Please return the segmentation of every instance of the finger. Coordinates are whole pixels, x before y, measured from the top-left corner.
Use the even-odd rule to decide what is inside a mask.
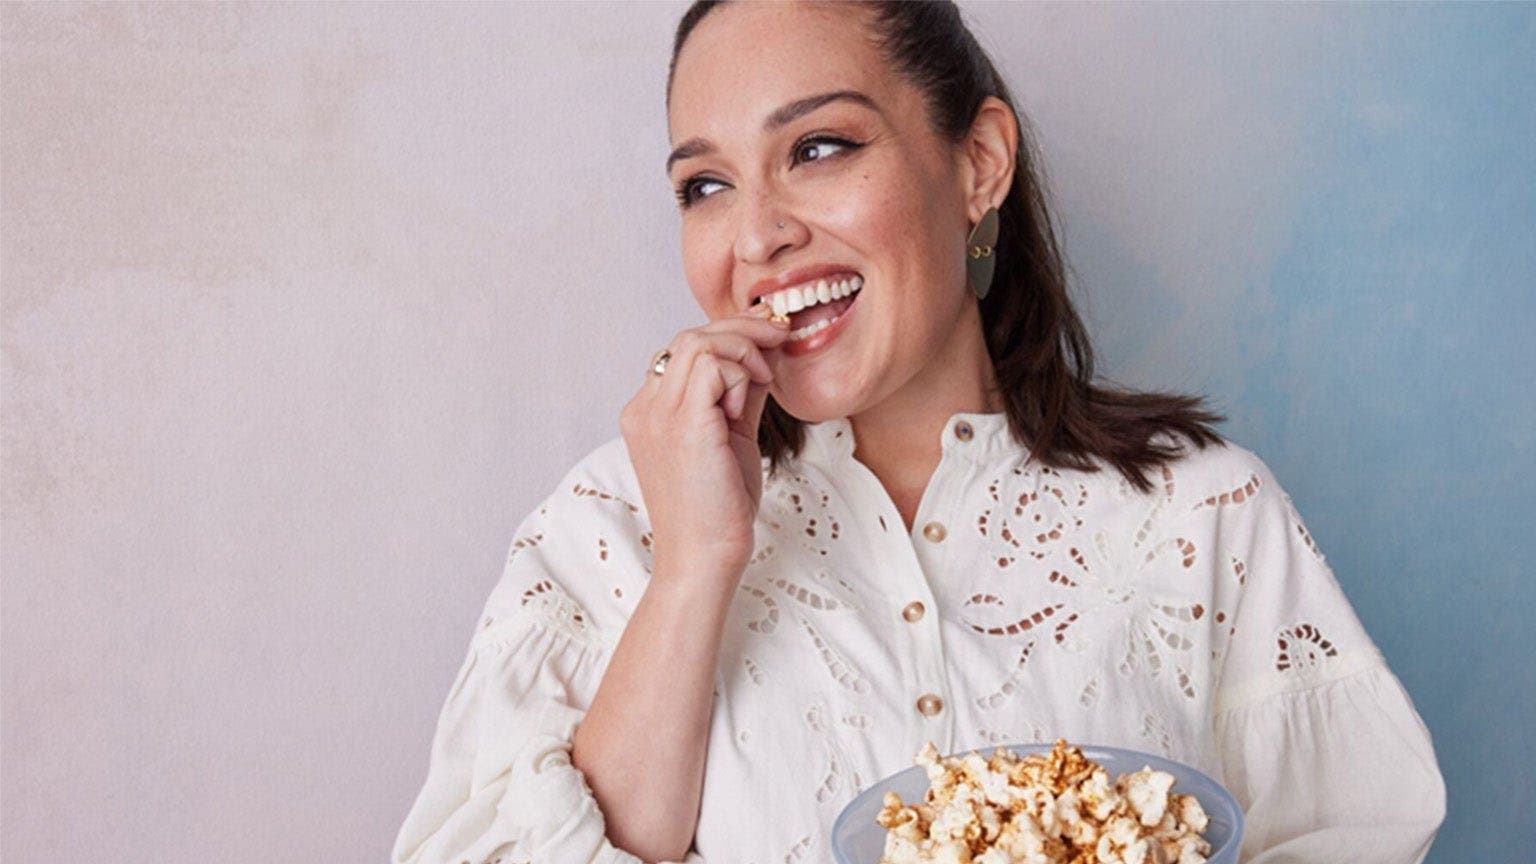
[[[718,405],[724,411],[728,422],[738,416],[743,406],[746,387],[751,381],[751,376],[741,364],[721,358],[713,354],[701,354],[695,360],[682,409],[689,415],[697,416]]]
[[[782,344],[791,329],[787,323],[779,324],[749,310],[738,314],[712,320],[697,328],[706,332],[734,332],[739,333],[751,339],[762,348],[778,345]]]
[[[764,382],[771,381],[773,376],[770,365],[763,352],[750,338],[733,331],[710,331],[699,327],[680,332],[674,339],[672,350],[673,354],[663,378],[682,383],[669,388],[664,382],[656,397],[670,409],[677,409],[684,400],[688,381],[693,378],[693,367],[699,357],[707,354],[738,365],[749,371],[753,379]]]
[[[753,440],[756,440],[770,386],[753,382],[747,387],[742,410],[731,423],[731,430]]]
[[[753,373],[753,379],[762,382],[772,381],[772,371],[762,348],[746,335],[732,331],[708,332],[709,349],[722,358],[739,363]]]
[[[671,355],[666,365],[664,374],[653,377],[651,398],[658,409],[667,413],[674,413],[683,402],[695,357],[703,348],[706,337],[694,327],[676,334],[667,347]]]

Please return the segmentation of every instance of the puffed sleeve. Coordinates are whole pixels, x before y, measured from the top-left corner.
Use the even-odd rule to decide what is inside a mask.
[[[572,735],[592,701],[616,640],[647,580],[649,544],[639,517],[638,495],[623,492],[614,439],[582,460],[517,528],[503,572],[485,605],[437,720],[426,780],[400,830],[392,851],[393,864],[488,864],[536,861],[540,864],[642,864],[642,859],[616,847],[605,836],[605,819],[580,770],[570,760]],[[704,864],[697,851],[689,851],[686,864]]]
[[[1414,864],[1424,858],[1445,814],[1445,790],[1429,732],[1404,689],[1364,629],[1287,494],[1260,458],[1238,447],[1244,457],[1230,494],[1215,496],[1207,502],[1221,508],[1222,543],[1233,578],[1241,584],[1224,658],[1220,665],[1213,726],[1222,761],[1224,782],[1245,810],[1245,831],[1241,859],[1246,864],[1341,861],[1357,864]]]

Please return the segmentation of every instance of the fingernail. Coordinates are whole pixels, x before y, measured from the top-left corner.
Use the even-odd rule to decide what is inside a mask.
[[[750,314],[760,318],[769,318],[772,314],[772,310],[770,304],[766,303],[755,303],[748,310]]]

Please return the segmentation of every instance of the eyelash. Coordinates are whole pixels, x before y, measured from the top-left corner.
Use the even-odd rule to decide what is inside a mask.
[[[864,145],[833,135],[817,134],[805,137],[796,142],[791,151],[797,155],[803,146],[819,143],[828,143],[837,145],[844,148],[834,154],[814,160],[818,162],[854,151]],[[699,183],[720,182],[704,177],[695,177],[687,179],[675,189],[675,196],[680,207],[685,210],[697,203],[698,197],[693,191],[694,186]]]

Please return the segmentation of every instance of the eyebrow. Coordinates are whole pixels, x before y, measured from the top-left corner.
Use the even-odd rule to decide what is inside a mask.
[[[763,131],[771,132],[827,104],[837,101],[848,101],[862,105],[882,115],[882,111],[872,98],[861,92],[852,90],[838,90],[810,96],[787,103],[769,114],[763,124]],[[669,175],[674,162],[714,152],[716,148],[706,140],[697,137],[688,140],[673,150],[666,160],[666,171]]]

